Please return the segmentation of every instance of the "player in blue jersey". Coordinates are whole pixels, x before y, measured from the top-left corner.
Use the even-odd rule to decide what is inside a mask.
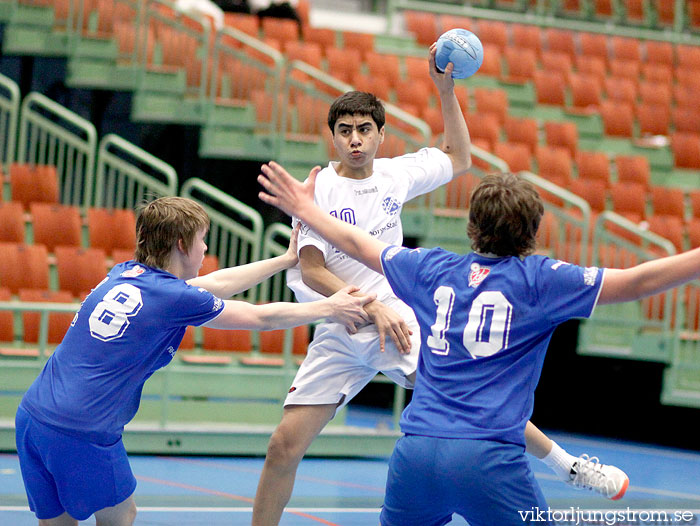
[[[297,263],[295,236],[286,255],[197,277],[207,247],[204,240],[210,221],[204,209],[193,200],[169,196],[145,204],[138,217],[136,228],[137,246],[134,260],[116,265],[84,300],[67,333],[21,401],[16,417],[16,443],[29,504],[42,526],[72,526],[94,514],[98,526],[131,526],[137,512],[132,495],[136,485],[121,438],[123,429],[138,410],[143,384],[155,371],[171,361],[189,324],[222,329],[249,329],[264,330],[293,327],[329,317],[351,328],[366,319],[363,307],[373,296],[351,296],[358,289],[350,287],[328,299],[307,304],[279,303],[256,305],[226,299]]]
[[[310,444],[337,412],[380,372],[402,387],[412,388],[418,361],[420,338],[417,321],[410,308],[396,297],[385,277],[343,254],[313,232],[303,229],[299,237],[299,267],[287,271],[287,283],[301,303],[328,295],[351,283],[363,291],[376,293],[378,298],[365,307],[371,322],[350,336],[339,324],[325,323],[318,325],[306,356],[294,379],[284,404],[282,420],[271,437],[254,504],[252,524],[256,526],[276,526],[291,496],[297,467]],[[440,148],[426,148],[394,158],[375,158],[384,137],[385,111],[382,103],[371,93],[351,91],[336,98],[329,108],[328,121],[338,161],[332,161],[316,176],[315,203],[327,212],[344,218],[388,244],[399,245],[403,243],[401,208],[406,201],[435,189],[467,171],[471,163],[469,132],[454,89],[450,65],[446,75],[434,69],[434,46],[430,49],[429,70],[439,95],[444,127],[443,143]],[[570,455],[529,422],[525,434],[528,451],[548,465],[560,479],[576,487],[594,489],[608,498],[622,497],[627,477],[621,470]],[[601,483],[601,478],[592,470],[602,470],[617,481],[614,486]]]
[[[533,408],[534,394],[551,335],[558,324],[569,319],[590,317],[596,305],[629,301],[656,294],[700,277],[700,249],[640,264],[630,269],[585,268],[533,254],[544,206],[534,186],[513,174],[488,175],[472,192],[468,232],[474,252],[462,256],[440,249],[412,249],[388,245],[351,225],[328,216],[313,201],[314,182],[318,168],[313,170],[306,185],[295,180],[274,162],[263,167],[261,200],[297,217],[340,250],[385,276],[398,296],[413,308],[420,325],[421,347],[414,394],[401,419],[402,436],[391,457],[381,524],[385,526],[435,526],[448,523],[456,512],[474,526],[500,526],[547,523],[547,505],[525,457],[524,428]]]

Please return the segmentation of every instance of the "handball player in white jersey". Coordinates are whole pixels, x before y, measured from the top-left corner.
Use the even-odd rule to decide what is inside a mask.
[[[336,323],[321,323],[317,327],[306,357],[289,389],[281,422],[271,437],[254,504],[252,526],[276,526],[291,496],[298,465],[311,443],[338,411],[380,372],[403,387],[413,388],[420,344],[419,330],[413,311],[394,295],[385,277],[346,255],[302,224],[299,240],[299,267],[288,271],[288,284],[300,302],[312,301],[329,295],[349,284],[355,285],[363,292],[377,293],[377,299],[364,306],[371,323],[360,327],[352,334]],[[466,172],[471,165],[469,131],[456,95],[451,75],[452,65],[442,74],[435,69],[433,45],[428,66],[439,95],[444,125],[444,140],[441,148],[427,148],[392,159],[374,159],[384,136],[385,113],[382,103],[372,94],[354,91],[338,97],[329,109],[328,122],[339,161],[331,163],[317,174],[314,197],[317,205],[332,216],[359,227],[384,243],[400,246],[403,242],[400,214],[404,202],[433,190]],[[575,486],[595,489],[607,497],[621,497],[627,478],[619,469],[572,457],[529,422],[526,431],[527,451],[544,461],[562,480]],[[615,478],[614,488],[609,483],[610,476]],[[600,476],[601,469],[609,476]]]

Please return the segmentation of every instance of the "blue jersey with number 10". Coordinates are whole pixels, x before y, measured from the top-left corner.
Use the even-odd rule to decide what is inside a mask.
[[[157,370],[170,362],[182,339],[187,325],[201,325],[219,316],[224,302],[204,289],[193,287],[170,273],[130,261],[115,266],[108,275],[85,299],[65,336],[23,398],[21,406],[39,421],[67,433],[101,444],[115,443],[121,436],[124,425],[133,418],[139,406],[143,384]]]
[[[381,255],[384,272],[397,296],[413,308],[420,324],[421,346],[416,382],[412,400],[402,415],[400,424],[403,433],[449,438],[487,439],[524,445],[524,428],[533,410],[534,394],[550,338],[557,325],[568,319],[590,317],[597,300],[603,279],[603,270],[594,267],[584,268],[541,256],[517,257],[489,257],[478,254],[459,255],[440,249],[410,249],[389,246]]]

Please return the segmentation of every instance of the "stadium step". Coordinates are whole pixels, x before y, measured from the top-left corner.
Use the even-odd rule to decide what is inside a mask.
[[[668,405],[673,405],[689,407],[700,407],[700,364],[686,365],[675,364],[666,368],[664,372],[663,385],[661,396],[661,403]]]
[[[203,158],[236,159],[244,159],[266,161],[274,156],[276,135],[252,133],[248,130],[229,127],[221,127],[209,126],[202,129],[200,133],[200,139],[199,156]]]
[[[69,42],[68,35],[64,33],[58,33],[48,32],[45,28],[13,24],[9,24],[5,29],[3,38],[2,49],[4,54],[9,55],[56,56],[64,56],[68,54],[69,48]]]

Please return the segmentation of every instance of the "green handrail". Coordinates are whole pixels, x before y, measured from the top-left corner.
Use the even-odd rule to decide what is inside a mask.
[[[60,195],[62,203],[84,207],[92,201],[92,187],[95,171],[95,156],[97,140],[97,133],[93,124],[38,92],[31,92],[24,98],[21,107],[17,161],[25,163],[57,166]]]
[[[190,178],[182,186],[180,192],[181,196],[193,199],[201,204],[210,216],[211,224],[207,238],[208,252],[218,257],[220,268],[236,266],[256,261],[260,259],[262,241],[263,237],[263,220],[259,212],[239,201],[208,183],[198,178]],[[257,302],[257,287],[254,287],[241,294],[242,298],[253,303]]]
[[[20,93],[18,85],[11,79],[1,74],[0,75],[0,138],[0,169],[7,172],[10,164],[14,161],[16,144],[20,102]]]
[[[49,314],[53,312],[62,313],[76,313],[81,304],[75,303],[21,302],[19,301],[0,301],[0,311],[12,311],[17,317],[20,313],[27,312],[39,312],[40,318],[38,340],[37,344],[38,346],[39,357],[42,362],[46,360],[49,355],[47,351],[48,347],[48,336]],[[21,349],[23,344],[20,339],[15,342],[20,345],[16,348]]]
[[[107,134],[100,142],[98,152],[93,206],[100,207],[133,209],[139,204],[154,197],[177,195],[178,175],[173,167],[137,146],[114,134]]]

